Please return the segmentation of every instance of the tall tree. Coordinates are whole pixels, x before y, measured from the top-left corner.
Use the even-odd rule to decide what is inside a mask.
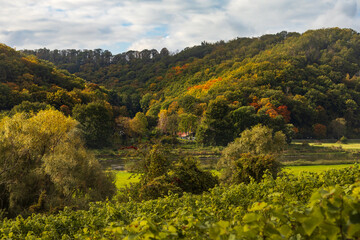
[[[73,110],[73,117],[81,123],[81,127],[84,133],[86,143],[89,147],[94,148],[99,148],[109,146],[111,142],[110,142],[114,129],[113,113],[111,106],[107,102],[101,101],[93,102],[86,105],[76,105]]]

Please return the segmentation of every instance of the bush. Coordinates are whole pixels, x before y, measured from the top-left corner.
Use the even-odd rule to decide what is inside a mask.
[[[232,184],[236,184],[244,182],[245,183],[249,183],[253,178],[256,182],[260,182],[265,172],[269,172],[275,179],[277,175],[281,168],[281,164],[271,155],[253,155],[249,153],[245,153],[247,154],[242,154],[240,158],[232,162],[232,166],[228,169],[224,170],[222,177],[223,180]]]
[[[310,145],[308,141],[304,141],[303,143],[302,141],[302,146],[305,147],[310,147]]]
[[[161,176],[156,178],[144,185],[139,189],[139,199],[142,200],[148,200],[160,198],[170,194],[170,192],[180,194],[184,191],[173,183],[175,182],[171,182],[169,178],[165,176]]]
[[[177,137],[175,136],[163,136],[160,140],[160,144],[167,144],[174,145],[179,144],[179,141]]]
[[[185,192],[189,192],[195,194],[199,194],[210,189],[214,187],[218,184],[218,178],[212,175],[211,172],[201,170],[198,167],[196,160],[193,158],[187,157],[189,158],[184,158],[179,161],[176,165],[173,171],[173,174],[170,175],[173,182]]]
[[[256,154],[276,154],[282,151],[286,145],[285,136],[281,131],[274,132],[273,130],[265,126],[259,124],[242,132],[240,137],[233,142],[229,143],[227,147],[223,149],[221,158],[218,164],[219,168],[230,168],[233,164],[233,162],[241,157],[241,154],[247,153]]]
[[[339,142],[343,144],[347,144],[348,143],[348,139],[344,136],[342,136],[339,140]]]

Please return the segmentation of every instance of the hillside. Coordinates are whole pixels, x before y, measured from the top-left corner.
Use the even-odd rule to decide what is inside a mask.
[[[297,137],[330,138],[338,138],[344,135],[351,137],[359,137],[360,130],[359,113],[360,96],[359,92],[360,37],[358,33],[350,29],[333,28],[308,31],[302,34],[282,32],[274,35],[265,35],[258,38],[239,38],[225,43],[223,41],[212,44],[204,42],[200,45],[185,49],[171,56],[165,48],[159,53],[155,50],[133,51],[113,56],[107,51],[100,51],[100,56],[108,56],[107,60],[81,64],[80,58],[77,60],[80,65],[74,73],[88,80],[116,89],[123,98],[125,104],[132,112],[143,111],[150,117],[158,119],[160,110],[166,110],[166,117],[174,114],[193,113],[200,119],[204,138],[212,140],[202,142],[206,144],[225,144],[237,136],[242,130],[258,123],[262,123],[283,131],[290,128],[289,122]],[[222,109],[216,117],[210,110],[216,105]],[[41,57],[45,49],[34,51],[25,51]],[[214,136],[219,135],[231,136],[224,140],[219,140]],[[70,49],[64,58],[71,62]],[[56,51],[48,51],[49,61]],[[60,62],[53,61],[61,67],[67,67]],[[222,124],[211,123],[215,119]],[[77,51],[79,57],[83,52]],[[139,103],[136,108],[134,101]]]
[[[6,116],[12,116],[16,113],[21,112],[36,113],[41,110],[52,108],[59,110],[67,116],[71,116],[77,120],[89,147],[94,147],[99,148],[110,144],[114,131],[114,121],[117,116],[127,116],[128,114],[120,96],[114,90],[109,90],[102,86],[88,82],[81,78],[69,73],[68,71],[59,69],[50,62],[38,59],[34,56],[24,54],[4,45],[0,45],[0,119]]]
[[[1,43],[0,48],[0,110],[10,110],[15,106],[25,101],[32,103],[42,103],[50,105],[58,109],[62,108],[70,113],[73,107],[77,104],[85,104],[99,100],[105,100],[110,102],[115,105],[116,94],[104,88],[88,82],[81,78],[69,73],[68,71],[59,69],[49,62],[41,60],[31,55],[26,55],[11,48]]]

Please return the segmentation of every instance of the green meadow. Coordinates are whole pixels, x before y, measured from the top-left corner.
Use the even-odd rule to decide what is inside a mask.
[[[354,166],[354,164],[339,164],[335,165],[319,165],[297,166],[284,166],[283,171],[290,173],[291,173],[297,176],[302,172],[308,172],[321,173],[321,172],[333,169],[340,169],[352,166]],[[118,189],[119,189],[128,185],[131,183],[134,183],[139,181],[139,176],[138,176],[126,171],[116,171],[116,185]],[[212,173],[219,176],[220,175],[219,171],[213,170],[212,169]]]
[[[116,177],[115,179],[116,187],[119,189],[128,185],[131,183],[138,182],[139,180],[139,176],[133,174],[127,171],[116,171]]]
[[[338,169],[345,168],[351,166],[353,166],[353,164],[341,164],[337,165],[318,165],[300,166],[288,166],[284,168],[284,171],[291,173],[295,174],[293,175],[298,175],[302,172],[310,172],[321,173],[321,172],[333,169]]]

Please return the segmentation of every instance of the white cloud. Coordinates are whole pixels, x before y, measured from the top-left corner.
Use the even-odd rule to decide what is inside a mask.
[[[360,19],[359,12],[360,0],[272,0],[224,0],[220,1],[212,0],[107,0],[44,0],[30,1],[24,0],[10,1],[0,0],[0,41],[11,46],[15,46],[19,49],[26,48],[38,48],[42,47],[63,49],[68,48],[90,48],[109,47],[116,53],[125,46],[137,50],[166,47],[173,51],[198,44],[204,41],[212,42],[246,36],[257,36],[268,33],[275,33],[283,30],[303,32],[308,29],[327,27],[348,27],[360,31]]]

